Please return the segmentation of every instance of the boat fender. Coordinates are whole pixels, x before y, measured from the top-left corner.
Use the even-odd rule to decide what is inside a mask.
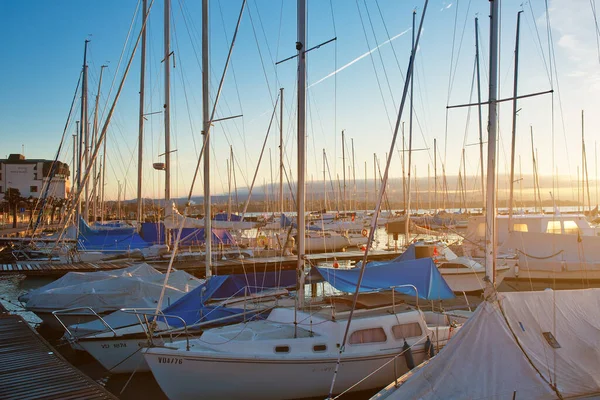
[[[333,268],[337,268],[335,269],[339,268],[339,264],[336,258],[334,258],[333,264]]]
[[[435,356],[435,349],[432,342],[428,335],[425,345],[426,351],[429,358],[431,358]]]
[[[519,275],[519,265],[517,264],[516,263],[514,267],[514,271],[515,277],[517,277],[518,279]]]
[[[414,359],[413,356],[412,351],[410,347],[407,343],[405,339],[402,350],[403,348],[403,351],[407,367],[411,370],[415,367]]]
[[[367,237],[368,233],[367,229],[362,229],[361,233],[363,237]]]

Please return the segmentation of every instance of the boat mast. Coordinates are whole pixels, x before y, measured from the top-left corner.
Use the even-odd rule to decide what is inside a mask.
[[[520,19],[520,18],[523,11],[519,11],[517,15],[516,38],[514,56],[515,54],[514,67],[513,96],[512,132],[511,147],[511,159],[510,180],[509,205],[508,228],[509,232],[513,232],[513,223],[514,191],[515,156],[516,134],[517,104],[517,94],[518,72],[519,50]]]
[[[536,192],[537,188],[536,179],[537,175],[536,168],[536,164],[534,148],[533,139],[533,134],[532,127],[530,124],[531,151],[532,153],[533,172],[534,200],[534,212],[537,212],[537,194]]]
[[[298,149],[298,175],[297,214],[298,236],[297,265],[298,283],[297,294],[298,306],[302,308],[304,301],[304,268],[305,246],[305,230],[306,226],[305,217],[305,145],[306,128],[305,126],[306,88],[305,52],[306,36],[306,31],[305,27],[306,19],[306,0],[298,0],[297,9],[297,13],[298,23],[296,48],[298,52],[298,81],[297,85],[298,91],[297,131]]]
[[[229,159],[226,159],[227,172],[228,186],[228,194],[227,211],[228,217],[227,215],[227,220],[230,221],[232,209],[231,208],[231,169],[232,167],[230,163]]]
[[[203,115],[203,134],[205,143],[204,162],[204,220],[205,246],[205,257],[206,277],[212,276],[212,219],[211,208],[210,185],[210,139],[208,135],[210,122],[209,105],[209,29],[208,0],[202,0],[202,93]]]
[[[355,163],[354,142],[352,137],[351,139],[351,143],[352,163],[353,188],[353,193],[352,197],[354,198],[354,206],[351,211],[356,211],[357,207],[357,193],[356,178]],[[352,201],[351,204],[352,206]]]
[[[140,84],[139,113],[138,142],[138,166],[137,189],[137,221],[142,224],[143,221],[142,189],[143,153],[143,142],[144,120],[144,97],[145,75],[146,47],[146,26],[144,25],[142,30],[141,47],[141,61]],[[147,0],[143,0],[142,6],[143,20],[146,20],[147,6]]]
[[[171,0],[165,0],[164,7],[164,87],[164,94],[165,98],[164,111],[165,148],[165,211],[170,205],[170,172],[170,155],[171,151],[170,144],[170,58],[171,54],[170,45],[170,10]]]
[[[499,0],[490,0],[490,51],[488,107],[488,150],[487,173],[487,188],[486,205],[486,237],[485,258],[486,278],[493,285],[495,285],[495,261],[496,257],[495,228],[496,220],[495,216],[496,212],[496,178],[495,174],[496,168],[497,115],[497,93],[498,71],[498,51],[499,11]]]
[[[411,178],[412,156],[412,146],[413,124],[413,109],[414,87],[414,79],[411,79],[410,86],[410,98],[409,129],[408,152],[407,181],[405,222],[405,245],[408,245],[410,240],[410,222],[411,200]],[[416,54],[414,46],[415,42],[415,32],[416,10],[413,10],[412,19],[412,39],[411,56],[413,64],[413,72],[414,70],[415,58]]]
[[[437,181],[437,141],[434,137],[434,214],[437,214],[438,210],[437,195],[437,186],[438,188]]]
[[[283,181],[283,170],[284,166],[283,155],[283,110],[284,112],[283,102],[284,88],[280,88],[280,121],[279,125],[280,129],[279,148],[279,204],[280,208],[279,209],[280,213],[283,213],[284,207]]]
[[[482,104],[481,95],[480,65],[479,54],[479,37],[478,18],[475,18],[475,29],[476,51],[476,65],[477,83],[478,105],[479,138],[481,178],[482,204],[482,210],[485,209],[486,202],[485,189],[485,182],[484,184],[485,176],[484,172],[483,129]]]
[[[90,40],[86,40],[84,56],[83,76],[82,87],[82,120],[80,128],[81,128],[84,142],[83,150],[84,154],[85,169],[89,168],[90,139],[89,135],[88,108],[88,80],[87,51],[87,44]],[[85,201],[84,218],[87,223],[89,220],[89,181],[86,181],[84,186],[85,188]]]
[[[346,193],[346,177],[345,156],[345,130],[342,130],[341,134],[342,146],[342,157],[343,179],[343,206],[344,216],[346,213],[347,209],[346,204],[347,200]]]
[[[95,147],[97,145],[98,131],[98,111],[103,71],[107,66],[102,64],[100,72],[98,87],[96,95],[95,104],[93,134],[92,142]],[[93,193],[93,218],[94,222],[97,221],[97,215],[98,195],[97,197],[98,189],[97,163],[95,160],[94,164],[93,185],[92,195]]]
[[[584,112],[583,109],[581,113],[582,127],[582,148],[583,160],[583,164],[582,179],[585,172],[585,183],[587,192],[588,210],[591,216],[591,202],[589,186],[589,177],[587,163],[587,156],[585,147],[584,130]],[[582,199],[585,203],[585,198],[582,197]]]
[[[86,122],[86,108],[85,103],[87,95],[87,67],[87,46],[90,40],[85,40],[84,45],[84,55],[82,71],[83,70],[82,94],[81,99],[81,113],[79,127],[79,132],[78,161],[77,184],[77,190],[81,190],[81,184],[82,168],[84,141]],[[81,201],[77,200],[76,219],[76,223],[78,227],[81,212]]]

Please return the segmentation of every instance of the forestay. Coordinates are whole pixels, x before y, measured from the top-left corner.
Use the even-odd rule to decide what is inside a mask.
[[[388,262],[378,264],[377,268],[368,268],[371,263],[367,264],[359,291],[364,292],[383,290],[393,287],[399,292],[410,295],[416,295],[413,287],[403,285],[411,285],[417,288],[419,298],[430,300],[442,300],[454,298],[454,294],[445,281],[431,258],[420,259],[397,262]],[[345,269],[337,269],[317,267],[318,271],[325,280],[335,288],[344,292],[355,292],[361,268]]]

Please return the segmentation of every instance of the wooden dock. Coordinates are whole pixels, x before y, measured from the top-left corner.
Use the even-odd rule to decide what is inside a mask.
[[[9,264],[0,264],[0,275],[20,274],[28,276],[61,276],[69,272],[79,272],[108,271],[128,267],[136,263],[145,261],[134,261],[129,259],[125,261],[98,262],[92,263],[86,262],[72,263],[28,262],[20,262]],[[246,272],[257,272],[292,269],[296,268],[297,256],[277,257],[241,258],[213,261],[212,266],[212,271],[215,275],[238,274]],[[348,251],[331,253],[306,255],[307,262],[314,265],[325,262],[361,261],[364,253],[360,251]],[[184,261],[176,261],[174,267],[179,270],[183,270],[201,278],[205,275],[205,262],[200,260],[186,260]],[[374,250],[369,253],[368,261],[379,261],[390,260],[399,256],[401,252]],[[157,269],[163,271],[168,267],[169,261],[163,260],[159,262],[147,262]]]
[[[107,399],[116,400],[117,398],[97,383],[70,364],[60,355],[20,316],[7,314],[5,309],[0,304],[0,371],[0,398],[8,400],[44,399]]]

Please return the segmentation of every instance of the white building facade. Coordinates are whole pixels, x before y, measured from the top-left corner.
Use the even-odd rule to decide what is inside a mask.
[[[10,154],[8,159],[0,159],[0,198],[3,198],[4,194],[8,188],[13,188],[18,189],[22,197],[32,197],[37,198],[43,195],[46,186],[49,182],[48,196],[61,199],[69,197],[71,187],[69,178],[70,174],[68,165],[59,161],[55,164],[53,160],[31,159],[27,160],[24,155],[18,154]]]

